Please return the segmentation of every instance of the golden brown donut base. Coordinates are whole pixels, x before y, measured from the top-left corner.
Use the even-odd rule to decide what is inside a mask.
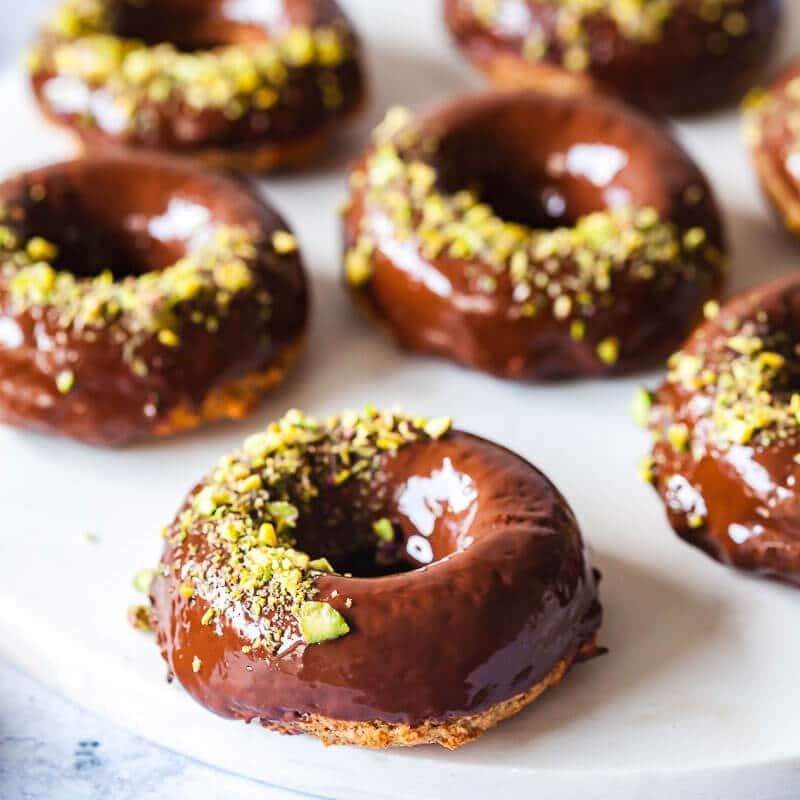
[[[755,151],[754,156],[754,163],[761,187],[776,214],[790,233],[796,236],[800,236],[800,204],[797,199],[796,188],[787,182],[783,173],[775,167],[774,159],[769,155],[761,151]]]
[[[498,90],[513,91],[523,89],[534,89],[559,96],[586,95],[603,91],[602,87],[586,73],[572,73],[558,66],[543,63],[535,64],[523,62],[518,56],[499,52],[490,60],[472,59],[472,63],[487,77]]]
[[[192,429],[206,423],[227,419],[232,420],[242,419],[250,414],[266,393],[282,383],[290,369],[300,356],[305,344],[305,337],[301,337],[289,345],[278,358],[277,362],[264,371],[252,373],[219,386],[207,395],[200,411],[184,406],[176,407],[170,412],[166,421],[155,428],[152,432],[154,436],[166,436]]]
[[[381,721],[343,721],[312,714],[300,722],[274,722],[262,723],[264,728],[284,734],[308,734],[318,737],[326,746],[341,745],[351,745],[375,749],[384,749],[390,747],[410,747],[427,744],[437,744],[451,750],[473,741],[495,726],[518,713],[541,696],[546,690],[559,684],[575,661],[577,655],[561,659],[545,678],[526,691],[496,704],[481,713],[445,722],[427,722],[415,727],[400,723],[389,723]],[[596,643],[592,641],[581,648],[580,655],[585,658],[597,653]]]

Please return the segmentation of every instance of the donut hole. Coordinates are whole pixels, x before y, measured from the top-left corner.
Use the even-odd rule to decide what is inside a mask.
[[[337,573],[350,575],[361,578],[374,578],[407,572],[420,565],[407,556],[401,541],[385,542],[377,538],[368,523],[354,525],[350,523],[326,524],[319,521],[313,524],[302,525],[296,532],[296,548],[304,552],[313,553],[315,557],[326,557]]]
[[[569,206],[562,187],[547,179],[545,174],[532,171],[523,172],[517,167],[512,167],[502,153],[481,152],[481,147],[446,162],[436,167],[440,178],[440,189],[449,194],[467,189],[474,191],[481,202],[490,205],[497,215],[508,222],[516,223],[537,229],[551,230],[561,226],[574,224],[578,217]]]
[[[406,446],[385,467],[386,482],[381,490],[386,501],[380,520],[391,521],[392,538],[388,540],[375,533],[376,514],[357,502],[350,487],[322,490],[310,514],[295,530],[296,547],[302,551],[327,558],[337,572],[363,578],[379,577],[406,572],[438,562],[468,547],[471,541],[471,528],[478,510],[476,481],[447,455],[422,462],[424,454],[434,454],[437,446],[430,444],[423,447]]]
[[[231,45],[262,41],[267,37],[266,28],[261,25],[237,21],[219,13],[219,0],[163,0],[155,5],[151,2],[134,3],[118,0],[111,17],[111,33],[122,38],[139,40],[150,47],[168,43],[179,51],[187,53],[208,50]]]
[[[654,139],[652,127],[636,119],[626,120],[620,110],[604,103],[579,105],[532,93],[480,97],[454,115],[435,120],[434,138],[437,144],[432,163],[438,172],[439,188],[449,193],[471,188],[505,220],[548,231],[561,226],[572,226],[584,215],[614,207],[630,205],[664,207],[664,198],[661,153],[649,151],[645,144]]]
[[[222,205],[222,196],[215,195],[213,186],[203,186],[197,177],[188,177],[184,170],[164,168],[160,163],[129,161],[101,161],[94,162],[74,162],[59,170],[51,170],[42,184],[35,181],[24,187],[25,216],[20,231],[24,238],[42,237],[59,247],[52,266],[80,277],[92,277],[108,271],[117,279],[159,270],[175,263],[212,234],[215,225],[226,221],[217,207]]]
[[[122,219],[112,219],[84,206],[75,197],[75,203],[68,206],[58,205],[54,207],[47,203],[38,204],[30,217],[30,227],[33,234],[44,238],[58,247],[58,255],[52,263],[56,269],[70,272],[80,278],[90,278],[107,271],[112,273],[115,279],[140,275],[150,271],[160,269],[178,259],[185,250],[179,243],[165,246],[145,233],[131,229]]]

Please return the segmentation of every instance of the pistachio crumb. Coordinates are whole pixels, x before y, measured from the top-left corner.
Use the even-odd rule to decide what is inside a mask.
[[[636,389],[632,400],[631,409],[633,418],[637,425],[643,428],[647,427],[653,402],[653,393],[645,387],[641,386]]]
[[[153,579],[157,573],[157,570],[146,568],[140,570],[135,574],[133,582],[134,588],[139,592],[144,594],[148,593]]]
[[[350,627],[342,615],[328,603],[315,601],[305,601],[300,608],[300,620],[303,637],[308,644],[315,644],[344,636],[350,631]]]
[[[73,388],[75,384],[75,373],[71,370],[63,370],[56,376],[56,387],[61,394],[68,394]]]
[[[284,255],[295,252],[298,248],[297,242],[294,236],[288,231],[281,230],[274,232],[272,239],[273,247],[277,253]]]

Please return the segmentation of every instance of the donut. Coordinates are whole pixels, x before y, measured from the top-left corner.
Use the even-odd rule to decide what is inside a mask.
[[[319,154],[335,129],[362,104],[365,89],[356,34],[334,0],[258,0],[246,4],[214,0],[64,0],[35,43],[28,64],[35,96],[46,117],[75,134],[84,149],[91,151],[125,148],[165,151],[194,158],[211,167],[258,171],[301,166]]]
[[[162,561],[150,584],[150,622],[169,671],[196,701],[222,717],[253,721],[280,733],[310,733],[328,744],[351,744],[377,748],[436,743],[452,750],[516,713],[561,680],[571,665],[598,653],[594,640],[601,621],[596,575],[590,567],[574,515],[561,495],[540,472],[512,452],[473,435],[452,430],[449,418],[424,419],[368,408],[319,421],[294,410],[245,442],[193,490],[172,524],[165,529]]]
[[[745,100],[745,138],[751,150],[756,170],[764,193],[788,231],[800,238],[800,61],[788,68],[768,90],[753,90]]]
[[[496,84],[506,88],[534,88],[561,94],[583,94],[596,91],[609,92],[656,113],[687,113],[706,109],[739,97],[768,56],[782,16],[782,0],[563,0],[444,0],[445,21],[460,50]]]
[[[414,119],[402,111],[392,112],[352,171],[350,198],[344,210],[345,276],[359,306],[381,322],[403,346],[444,356],[464,364],[502,377],[547,379],[626,372],[672,351],[701,315],[702,306],[721,286],[724,246],[722,226],[708,183],[683,150],[655,124],[613,102],[600,98],[566,98],[530,91],[464,97]]]
[[[655,441],[652,452],[643,465],[643,476],[652,482],[664,503],[670,523],[680,537],[721,562],[745,570],[800,584],[800,495],[798,491],[800,459],[800,277],[790,276],[743,293],[720,310],[714,303],[707,310],[708,318],[669,361],[669,376],[654,395],[640,389],[635,406],[639,420],[649,426]]]
[[[113,445],[186,429],[216,418],[238,418],[249,412],[265,391],[279,382],[295,358],[304,336],[308,303],[305,277],[296,242],[281,219],[243,182],[209,174],[187,163],[144,155],[99,157],[49,166],[18,175],[0,184],[0,422],[63,435],[97,445]]]

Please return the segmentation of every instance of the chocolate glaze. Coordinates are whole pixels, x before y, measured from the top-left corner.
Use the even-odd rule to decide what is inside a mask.
[[[186,224],[185,210],[207,216],[206,226],[240,225],[259,237],[258,278],[251,291],[238,293],[214,333],[202,325],[182,325],[180,347],[166,348],[151,335],[140,352],[152,369],[144,378],[134,374],[124,357],[124,341],[117,341],[108,328],[99,328],[94,343],[58,323],[59,311],[43,306],[19,313],[10,300],[7,285],[0,283],[0,421],[65,435],[95,444],[118,444],[169,428],[170,413],[177,408],[200,410],[208,393],[225,384],[268,369],[305,330],[308,300],[303,267],[298,253],[276,259],[269,243],[272,231],[287,229],[281,218],[244,184],[175,161],[139,156],[67,162],[28,172],[0,184],[0,203],[23,211],[7,221],[23,239],[43,235],[61,246],[62,256],[56,267],[88,276],[110,268],[117,277],[160,269],[184,255],[198,226]],[[67,366],[80,375],[73,390],[64,396],[56,389],[56,376]],[[265,288],[273,298],[271,316],[265,320],[253,295]],[[37,202],[31,187],[44,187],[45,197]],[[205,308],[200,303],[183,306],[184,313]]]
[[[171,151],[186,155],[216,149],[249,152],[263,145],[290,145],[326,131],[332,122],[357,110],[365,96],[365,80],[358,58],[350,58],[333,70],[342,91],[343,102],[336,110],[327,109],[323,101],[317,71],[312,68],[290,69],[288,101],[266,111],[252,109],[236,120],[217,109],[196,110],[177,102],[153,102],[148,107],[148,127],[119,131],[98,117],[92,125],[86,124],[81,113],[64,111],[48,99],[47,86],[56,76],[46,71],[32,76],[33,91],[41,108],[48,117],[68,127],[79,136],[85,146],[94,151],[130,147]],[[114,0],[115,9],[113,29],[118,36],[141,39],[150,44],[168,42],[183,50],[191,51],[236,44],[246,45],[271,39],[294,26],[320,27],[337,24],[356,42],[355,32],[335,0],[251,0],[252,9],[245,8],[244,21],[242,4],[224,0]]]
[[[720,251],[725,249],[721,220],[708,181],[679,145],[667,134],[644,117],[604,98],[563,98],[528,91],[474,96],[452,102],[424,116],[417,128],[439,144],[435,163],[452,189],[466,186],[477,179],[488,191],[490,203],[533,226],[547,228],[571,224],[582,215],[627,203],[652,207],[683,231],[698,225]],[[478,270],[497,276],[497,289],[490,294],[477,291],[469,274],[472,262],[445,255],[428,260],[418,248],[399,247],[383,225],[365,218],[376,245],[373,277],[356,295],[388,327],[403,346],[446,356],[472,367],[509,378],[546,379],[628,372],[672,351],[698,319],[703,302],[720,290],[720,269],[697,254],[694,280],[680,280],[666,291],[657,289],[654,281],[633,281],[624,274],[615,280],[613,305],[596,309],[589,334],[580,342],[570,336],[569,327],[546,312],[529,319],[514,312],[509,271],[499,274],[489,265],[478,263]],[[364,190],[355,189],[344,222],[346,247],[354,246],[367,209]],[[619,337],[621,345],[617,363],[605,364],[596,356],[597,343],[609,336]],[[553,212],[547,197],[560,199],[562,207]],[[693,190],[700,201],[688,199]]]
[[[800,236],[800,179],[795,161],[800,157],[800,137],[791,126],[791,120],[800,108],[798,100],[787,95],[787,86],[800,76],[800,61],[789,66],[768,89],[765,99],[753,112],[753,155],[764,192],[777,214],[791,232]]]
[[[654,484],[665,503],[669,520],[678,535],[719,561],[746,570],[800,584],[800,466],[795,459],[799,448],[795,437],[784,440],[777,437],[767,448],[759,444],[735,445],[721,450],[709,436],[709,422],[698,394],[679,383],[666,383],[658,390],[651,418],[651,427],[662,434],[670,424],[683,423],[688,427],[691,447],[681,454],[664,439],[654,444]],[[715,320],[706,322],[690,337],[681,352],[691,354],[704,353],[704,360],[712,369],[731,354],[717,344],[731,335],[731,322],[753,321],[767,313],[768,323],[758,323],[762,331],[787,331],[791,342],[800,341],[800,279],[792,275],[744,293],[729,303]],[[688,520],[699,511],[704,514],[704,524],[693,528]]]
[[[601,620],[595,576],[589,566],[575,518],[563,497],[539,471],[509,451],[466,433],[452,432],[441,439],[411,444],[385,459],[373,490],[386,501],[385,512],[396,521],[406,572],[376,577],[331,575],[318,578],[319,599],[334,605],[347,619],[352,631],[340,639],[313,646],[299,640],[279,654],[241,653],[249,635],[235,624],[235,611],[217,625],[200,624],[208,605],[197,597],[189,601],[178,592],[180,564],[203,555],[208,542],[197,528],[191,528],[184,542],[167,545],[161,563],[179,566],[155,577],[150,591],[157,640],[171,672],[198,702],[222,716],[267,722],[292,722],[314,714],[338,720],[401,722],[416,725],[428,720],[443,721],[478,712],[527,689],[543,679],[562,658],[575,656],[583,644],[592,643]],[[341,522],[327,533],[348,542],[361,522],[350,520],[347,496],[331,492],[317,503],[297,535],[301,543],[327,522],[331,511],[337,509]],[[193,671],[194,657],[201,659],[203,669]]]
[[[611,92],[651,111],[683,113],[703,110],[734,99],[747,89],[754,72],[766,61],[782,15],[782,0],[746,0],[736,9],[746,16],[748,28],[744,35],[727,37],[727,49],[717,55],[709,50],[709,35],[720,30],[719,23],[709,23],[700,19],[687,2],[677,2],[660,40],[648,43],[625,38],[612,21],[600,14],[587,17],[584,23],[589,42],[590,66],[584,71],[571,72],[561,67],[565,46],[556,33],[555,22],[558,3],[551,0],[523,0],[519,4],[528,13],[504,14],[502,27],[488,25],[476,16],[469,0],[444,0],[445,20],[455,40],[473,63],[507,88],[527,87],[581,92],[596,89]],[[542,30],[549,45],[548,56],[542,61],[527,60],[522,54],[525,41],[529,35]],[[497,69],[499,59],[505,59],[511,66],[504,70]]]

